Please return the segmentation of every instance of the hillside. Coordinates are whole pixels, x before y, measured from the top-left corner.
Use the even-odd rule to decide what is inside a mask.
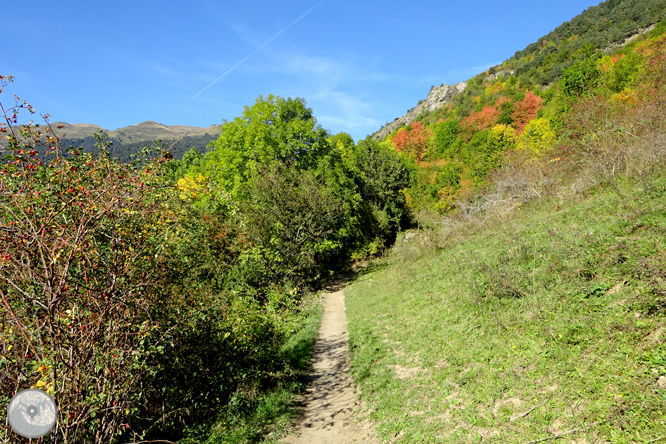
[[[551,56],[563,59],[561,74],[544,85],[539,82],[540,73],[550,70],[547,56],[526,72],[518,69],[526,56],[522,52],[496,69],[478,75],[464,83],[465,89],[440,101],[438,95],[449,87],[432,88],[431,96],[408,114],[376,135],[384,145],[396,149],[412,161],[415,178],[412,186],[406,193],[411,207],[424,224],[431,214],[444,214],[455,208],[457,199],[473,194],[492,180],[492,175],[501,169],[509,157],[517,154],[542,158],[555,146],[559,137],[566,134],[571,120],[570,111],[583,99],[594,96],[599,101],[630,104],[644,65],[650,57],[651,43],[663,33],[665,24],[647,26],[648,31],[638,34],[625,45],[616,46],[616,52],[606,47],[598,48],[590,43],[579,44],[575,51],[563,43],[552,49]],[[592,38],[594,34],[586,34],[571,40],[577,42]],[[430,111],[432,102],[445,105]],[[393,131],[381,139],[388,129]],[[416,116],[415,121],[405,124]]]
[[[666,256],[666,200],[666,80],[666,9],[659,2],[608,1],[565,24],[501,65],[466,82],[466,88],[434,112],[422,111],[412,124],[395,129],[381,141],[411,159],[415,180],[406,193],[421,228],[401,235],[387,256],[374,262],[369,271],[347,290],[352,371],[384,442],[513,442],[532,443],[562,439],[572,442],[631,443],[664,441],[666,400]],[[567,46],[582,39],[576,50]]]
[[[622,1],[609,0],[587,10],[543,36],[498,66],[492,67],[485,73],[484,81],[495,81],[500,76],[514,77],[526,89],[535,86],[545,87],[558,81],[564,71],[576,61],[576,52],[588,45],[607,53],[612,53],[641,35],[652,30],[655,24],[664,18],[666,7],[666,1],[662,0],[638,1],[640,0]],[[428,115],[450,103],[457,94],[466,88],[467,81],[452,86],[443,84],[438,87],[432,86],[427,96],[405,114],[386,125],[372,135],[373,139],[382,139],[401,127],[425,119]]]
[[[435,111],[450,103],[454,97],[464,90],[467,86],[466,82],[462,82],[452,86],[443,84],[438,87],[432,87],[425,100],[421,100],[418,104],[404,115],[395,119],[394,121],[386,125],[370,136],[374,139],[379,140],[385,138],[398,128],[409,125],[416,121],[422,116]]]
[[[346,290],[353,372],[384,442],[410,443],[431,442],[469,443],[482,441],[523,443],[566,436],[567,442],[609,443],[660,442],[666,429],[663,412],[666,401],[666,315],[664,246],[666,242],[666,177],[661,173],[651,177],[617,179],[575,195],[563,202],[555,198],[523,206],[502,217],[490,219],[476,228],[454,225],[448,234],[429,230],[409,239],[401,238],[388,258],[373,263],[372,270]]]
[[[165,139],[159,138],[133,142],[122,142],[112,137],[108,137],[104,140],[110,143],[108,150],[112,156],[122,162],[130,162],[140,155],[145,148],[152,149],[156,149],[169,151],[174,159],[181,160],[186,152],[193,149],[202,154],[206,152],[210,143],[215,140],[218,136],[217,134],[203,134],[201,135],[192,135],[181,137],[177,139]],[[97,145],[99,141],[93,136],[87,136],[83,138],[75,138],[65,137],[60,139],[62,146],[67,147],[72,146],[80,148],[87,152],[95,154],[99,152]],[[137,138],[146,137],[143,135]]]

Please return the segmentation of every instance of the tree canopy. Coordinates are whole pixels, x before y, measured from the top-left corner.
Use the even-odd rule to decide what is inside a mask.
[[[305,170],[313,168],[320,158],[331,150],[327,139],[330,134],[319,125],[303,99],[282,98],[278,96],[269,95],[266,97],[260,96],[253,106],[246,106],[241,116],[225,123],[222,128],[222,133],[213,145],[214,149],[207,153],[204,160],[204,167],[210,171],[213,180],[233,195],[239,195],[241,188],[265,166],[275,162],[299,170]]]

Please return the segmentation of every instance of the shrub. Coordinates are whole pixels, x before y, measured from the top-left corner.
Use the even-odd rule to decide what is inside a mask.
[[[555,133],[551,129],[549,120],[545,118],[539,118],[531,121],[525,128],[525,130],[518,139],[518,148],[522,150],[527,150],[531,152],[533,156],[537,157],[544,154],[554,146],[556,139]]]
[[[579,61],[563,72],[561,81],[562,89],[565,95],[571,98],[577,98],[589,93],[598,85],[600,77],[600,72],[593,60],[588,59],[583,61]]]
[[[51,394],[59,405],[58,427],[42,441],[73,443],[102,443],[181,438],[188,428],[203,429],[223,411],[230,411],[233,399],[253,400],[273,386],[294,376],[280,349],[285,340],[277,312],[267,316],[263,296],[247,286],[239,291],[233,270],[242,270],[243,254],[253,249],[238,219],[237,210],[223,194],[209,188],[209,183],[195,183],[203,205],[192,205],[195,197],[174,186],[163,158],[122,165],[108,156],[102,140],[97,157],[73,148],[63,150],[47,121],[44,138],[33,125],[16,126],[17,112],[31,107],[18,101],[13,108],[3,109],[5,120],[0,129],[6,135],[8,154],[3,156],[0,177],[0,338],[0,364],[7,375],[0,380],[0,399],[7,402],[20,388],[39,387]],[[12,79],[2,76],[3,86]]]
[[[393,136],[392,141],[397,151],[405,154],[417,160],[423,160],[427,153],[431,136],[431,132],[425,129],[421,123],[417,121],[407,127],[401,129]]]
[[[161,288],[165,274],[159,259],[166,253],[162,248],[173,224],[167,207],[170,191],[164,188],[158,176],[159,162],[146,162],[143,166],[118,164],[103,153],[97,158],[74,149],[63,150],[48,123],[45,141],[32,125],[14,126],[16,113],[22,105],[17,105],[8,112],[3,108],[5,120],[1,130],[7,135],[9,152],[4,156],[0,181],[0,253],[2,257],[0,264],[0,329],[4,338],[0,363],[11,377],[3,381],[2,394],[8,396],[22,388],[41,387],[57,399],[59,406],[59,426],[50,439],[61,442],[108,442],[125,430],[129,417],[137,412],[137,384],[148,369],[150,357],[163,348],[159,327],[151,315],[155,306],[168,303]],[[46,148],[49,154],[40,159],[38,149]],[[3,76],[3,86],[11,79]]]

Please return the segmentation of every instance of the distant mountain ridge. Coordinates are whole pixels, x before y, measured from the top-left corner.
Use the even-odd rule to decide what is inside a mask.
[[[121,144],[125,144],[143,142],[151,142],[157,140],[172,140],[187,137],[209,135],[215,136],[219,134],[222,125],[213,125],[207,128],[194,126],[176,125],[171,126],[152,121],[145,121],[136,125],[124,127],[114,130],[108,130],[100,126],[92,124],[71,124],[64,122],[54,122],[50,124],[57,136],[63,139],[84,139],[88,137],[92,137],[97,132],[102,131],[107,134],[109,138],[114,140]]]
[[[208,151],[209,144],[217,138],[221,131],[221,124],[208,127],[201,127],[181,125],[175,125],[171,126],[152,121],[147,121],[134,125],[120,128],[116,130],[108,130],[98,125],[92,124],[71,124],[60,121],[56,121],[49,124],[63,147],[75,147],[94,154],[99,151],[98,142],[94,135],[101,132],[106,135],[105,141],[109,144],[108,151],[115,158],[122,162],[131,162],[146,148],[157,148],[170,151],[174,159],[181,159],[186,151],[194,149],[200,153]],[[0,138],[0,152],[4,141]]]

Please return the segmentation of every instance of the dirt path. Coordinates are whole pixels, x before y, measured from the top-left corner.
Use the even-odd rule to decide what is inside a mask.
[[[304,396],[301,417],[292,434],[283,441],[289,444],[336,444],[361,443],[375,444],[379,443],[369,422],[359,418],[354,413],[355,408],[359,406],[355,385],[349,373],[348,335],[344,294],[342,290],[324,294],[324,313],[315,350],[308,388]]]

